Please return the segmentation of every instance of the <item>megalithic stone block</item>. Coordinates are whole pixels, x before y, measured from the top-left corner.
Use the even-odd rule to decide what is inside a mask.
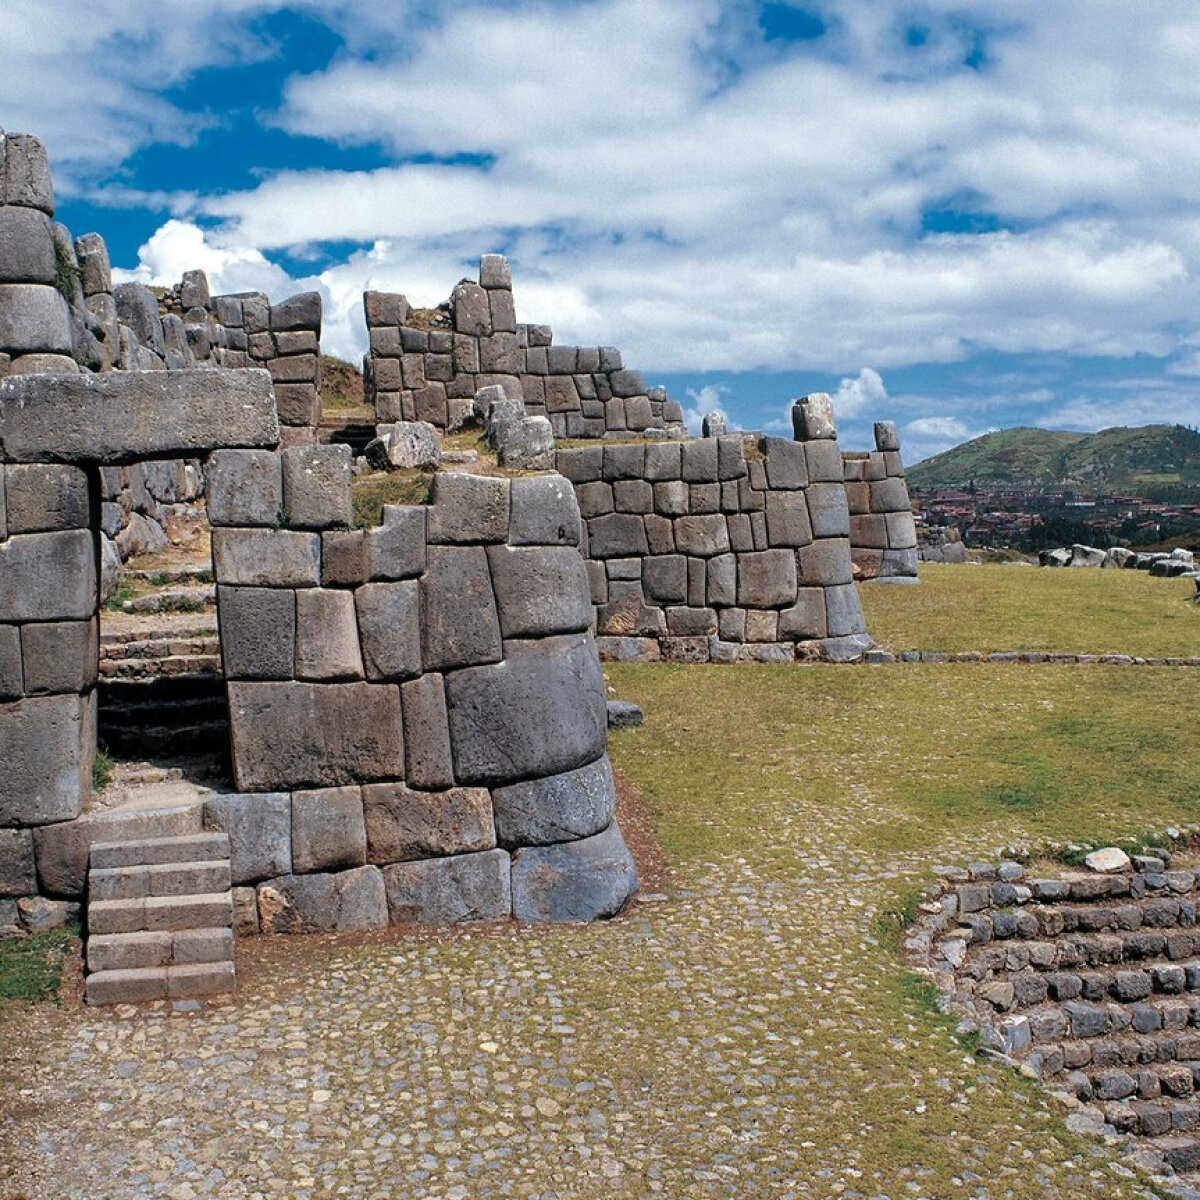
[[[53,216],[55,208],[53,184],[48,155],[45,147],[39,139],[27,134],[10,134],[6,136],[0,131],[0,202],[6,205],[14,205],[38,209],[49,216]]]
[[[30,697],[16,703],[0,705],[0,761],[5,765],[0,775],[0,826],[26,826],[73,820],[80,815],[84,799],[90,794],[92,759],[95,749],[95,709],[90,699],[77,695]]]
[[[0,207],[0,283],[32,283],[52,285],[56,282],[57,266],[53,235],[48,217],[36,209],[11,206]]]
[[[70,312],[67,302],[55,287],[39,283],[2,283],[0,287],[0,349],[14,356],[35,353],[70,355],[73,345]]]
[[[76,239],[75,248],[80,269],[82,286],[86,297],[112,292],[112,286],[110,260],[106,244],[100,234],[90,233]]]
[[[513,913],[518,920],[563,922],[570,921],[588,921],[616,915],[638,887],[637,869],[615,821],[606,830],[592,837],[551,846],[522,848],[514,853],[512,868]]]
[[[94,540],[87,529],[13,536],[0,544],[0,622],[63,620],[88,620],[94,615],[98,602]]]
[[[827,393],[813,393],[796,401],[793,405],[792,414],[795,439],[801,441],[836,439],[836,423],[830,398]]]
[[[592,836],[608,828],[615,812],[616,788],[610,763],[607,754],[596,762],[573,771],[495,789],[493,799],[497,841],[505,847],[554,844]]]

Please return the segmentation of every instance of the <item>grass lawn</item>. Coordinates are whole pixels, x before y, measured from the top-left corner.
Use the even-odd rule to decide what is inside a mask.
[[[870,632],[879,643],[896,652],[908,649],[944,651],[1055,651],[1073,653],[1121,653],[1142,657],[1200,656],[1200,606],[1192,602],[1196,587],[1191,580],[1152,578],[1140,571],[1039,568],[1009,565],[974,566],[923,564],[919,585],[867,584],[859,588]]]
[[[65,959],[77,934],[77,930],[57,929],[18,940],[0,940],[0,1015],[8,1001],[37,1001],[52,998],[57,992],[61,982]]]

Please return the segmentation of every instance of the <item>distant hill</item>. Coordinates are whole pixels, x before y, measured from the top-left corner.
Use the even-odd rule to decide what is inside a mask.
[[[1033,490],[1071,489],[1094,492],[1135,492],[1150,487],[1200,485],[1200,433],[1180,425],[1151,425],[1140,427],[1116,427],[1089,434],[1021,427],[990,433],[920,462],[907,471],[911,486],[925,488],[965,486],[972,483],[981,488],[1023,487]]]

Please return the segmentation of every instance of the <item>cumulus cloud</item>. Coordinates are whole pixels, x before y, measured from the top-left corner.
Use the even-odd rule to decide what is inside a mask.
[[[856,377],[842,379],[836,392],[831,398],[835,412],[839,417],[852,418],[869,411],[879,411],[882,404],[887,398],[887,391],[882,378],[878,372],[870,368],[863,368]]]
[[[721,398],[728,393],[728,388],[721,385],[709,384],[696,389],[686,388],[687,395],[691,403],[685,407],[685,421],[690,432],[698,435],[701,431],[704,417],[710,413],[721,410]]]

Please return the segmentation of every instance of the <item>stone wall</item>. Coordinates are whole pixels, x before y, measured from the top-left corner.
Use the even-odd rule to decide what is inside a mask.
[[[550,327],[517,323],[509,264],[501,255],[485,255],[481,261],[478,283],[463,279],[447,303],[435,310],[414,310],[403,295],[369,292],[363,297],[370,344],[364,367],[367,401],[374,404],[378,423],[423,420],[441,429],[455,430],[469,419],[475,393],[484,386],[501,385],[510,399],[523,399],[529,416],[547,416],[557,438],[597,438],[610,435],[684,436],[683,409],[660,388],[648,388],[641,372],[625,368],[620,351],[610,347],[555,346]]]
[[[573,483],[586,527],[584,545],[601,655],[612,659],[661,657],[677,661],[790,661],[798,657],[856,658],[871,645],[852,578],[849,509],[829,397],[818,394],[798,402],[793,413],[798,441],[764,438],[747,442],[739,434],[694,440],[559,449],[557,469]]]
[[[874,426],[875,450],[865,454],[848,453],[844,455],[844,477],[850,516],[850,539],[855,578],[861,580],[916,580],[918,572],[917,534],[901,456],[898,432],[893,422],[877,422]]]

